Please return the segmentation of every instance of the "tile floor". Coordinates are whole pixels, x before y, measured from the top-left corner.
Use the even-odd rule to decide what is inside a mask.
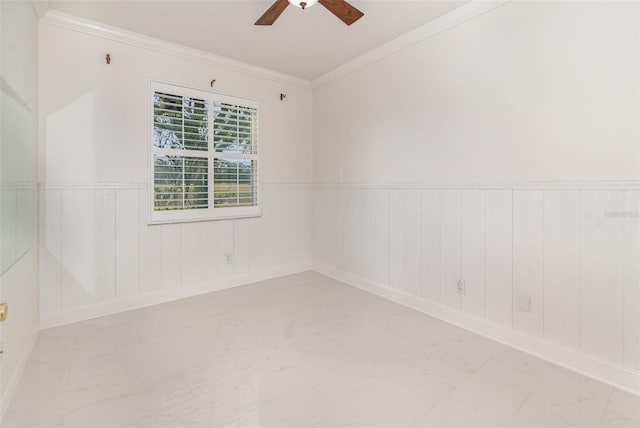
[[[4,422],[4,427],[117,427],[306,426],[553,427],[640,426],[640,399],[617,389],[312,272],[308,272],[43,331],[40,336]]]

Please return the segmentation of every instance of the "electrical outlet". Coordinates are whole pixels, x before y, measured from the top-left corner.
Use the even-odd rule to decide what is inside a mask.
[[[464,295],[466,292],[466,282],[463,280],[459,280],[457,284],[457,293],[462,294]]]
[[[225,264],[232,264],[233,260],[232,259],[232,255],[230,254],[225,254]]]
[[[530,313],[531,311],[531,298],[528,296],[520,296],[518,299],[518,310],[519,310],[526,313]]]

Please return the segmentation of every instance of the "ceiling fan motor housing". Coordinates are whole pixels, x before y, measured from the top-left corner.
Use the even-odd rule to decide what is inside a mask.
[[[290,4],[299,8],[304,9],[312,6],[319,1],[317,0],[285,0]]]
[[[346,0],[275,0],[271,7],[256,21],[255,25],[272,25],[290,3],[291,4],[302,9],[310,7],[319,2],[327,9],[347,25],[351,25],[362,17],[364,13],[348,3]]]

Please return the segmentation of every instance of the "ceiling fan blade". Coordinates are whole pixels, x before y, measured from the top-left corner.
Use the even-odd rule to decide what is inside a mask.
[[[351,25],[363,16],[365,14],[359,10],[345,1],[343,0],[319,0],[320,5],[321,4],[347,25]]]
[[[285,10],[289,4],[288,0],[276,0],[273,4],[255,23],[255,25],[272,25],[281,14]]]

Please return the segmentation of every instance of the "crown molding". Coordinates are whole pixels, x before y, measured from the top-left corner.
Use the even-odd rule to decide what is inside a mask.
[[[42,19],[51,9],[51,8],[49,0],[31,0],[32,6],[36,15],[38,19]]]
[[[309,80],[279,72],[196,49],[119,28],[73,15],[54,10],[49,10],[41,19],[42,23],[88,34],[95,36],[177,57],[202,63],[259,78],[305,89],[311,89],[311,84]]]
[[[423,25],[400,36],[365,53],[351,60],[312,80],[311,84],[314,89],[318,88],[347,75],[359,69],[382,59],[419,42],[481,15],[509,2],[511,0],[473,0],[441,16],[430,21]]]

